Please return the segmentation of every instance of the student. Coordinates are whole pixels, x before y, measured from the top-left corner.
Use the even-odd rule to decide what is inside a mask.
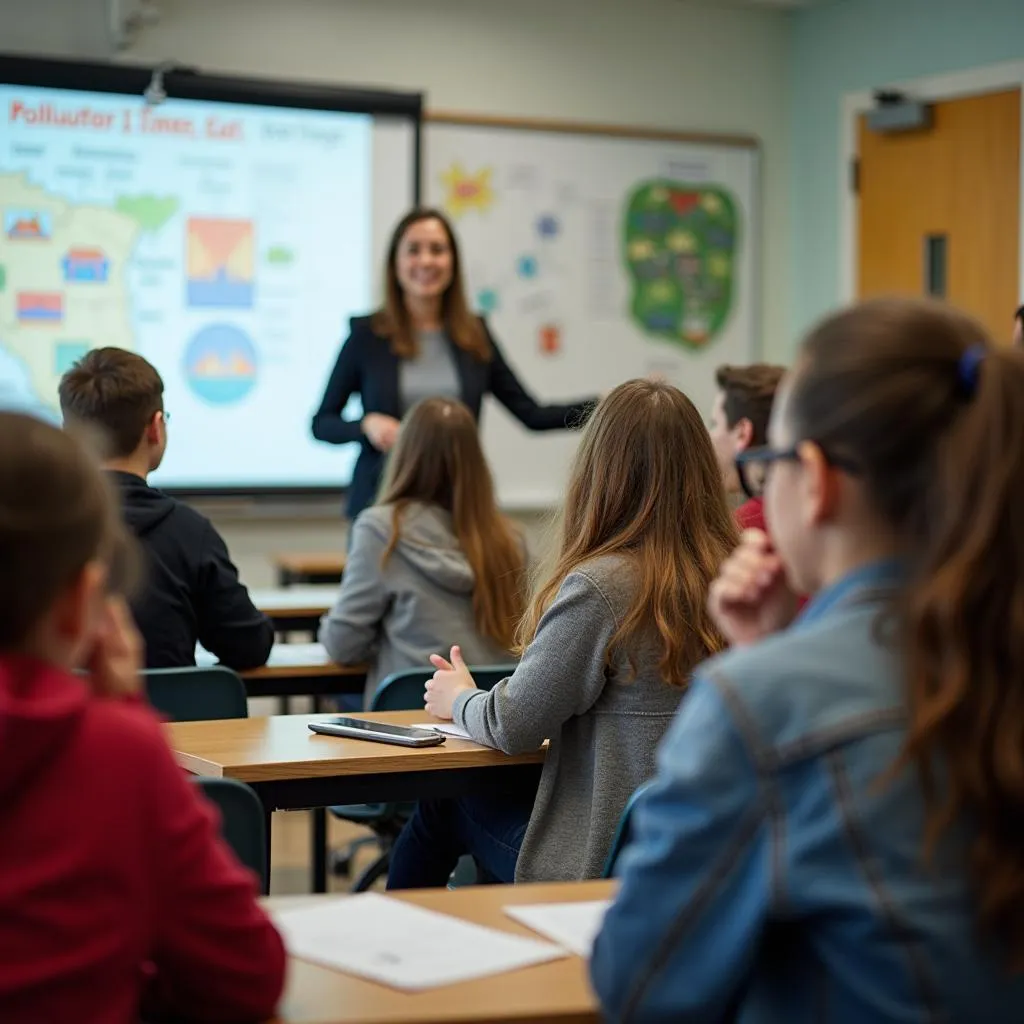
[[[148,485],[147,476],[161,464],[167,444],[167,416],[163,407],[163,382],[155,368],[139,355],[110,347],[90,351],[63,376],[58,391],[66,426],[99,428],[105,439],[108,457],[104,464],[118,490],[124,518],[141,543],[146,555],[146,584],[132,610],[146,643],[146,667],[157,668],[194,665],[196,640],[228,666],[240,671],[264,665],[275,639],[272,623],[254,607],[220,536],[208,519],[188,506]]]
[[[684,695],[693,666],[724,645],[706,610],[707,591],[715,571],[737,540],[706,428],[693,404],[673,386],[650,381],[630,381],[603,398],[585,429],[568,485],[556,559],[537,590],[519,633],[526,650],[514,674],[487,693],[477,689],[457,646],[448,660],[434,656],[437,672],[427,685],[426,710],[466,729],[473,738],[512,754],[532,750],[551,740],[538,791],[511,797],[420,802],[392,852],[390,888],[443,885],[461,853],[470,852],[487,873],[504,882],[583,879],[600,876],[628,796],[654,772],[654,751]]]
[[[1024,304],[1015,311],[1012,339],[1012,343],[1013,347],[1018,348],[1024,347]]]
[[[433,398],[421,401],[409,412],[390,457],[379,503],[361,513],[353,526],[352,541],[338,599],[321,623],[319,639],[336,663],[371,662],[365,696],[367,704],[381,679],[398,670],[426,665],[430,656],[449,649],[456,639],[463,638],[467,657],[475,664],[505,663],[515,659],[509,653],[525,601],[525,547],[517,529],[497,508],[490,472],[480,445],[477,426],[469,408],[453,399]]]
[[[765,494],[777,555],[759,533],[749,533],[712,588],[711,607],[734,649],[699,668],[689,696],[659,755],[658,780],[637,808],[632,844],[622,858],[622,885],[594,949],[591,974],[607,1018],[618,1021],[871,1022],[945,1021],[955,1024],[1016,1024],[1024,1019],[1024,663],[1024,542],[1019,520],[1024,494],[1024,355],[992,347],[978,324],[946,307],[906,299],[868,302],[828,318],[808,338],[777,400],[762,463],[768,471]],[[772,637],[788,614],[785,575],[815,598],[792,627]]]
[[[720,366],[716,373],[717,391],[710,422],[711,438],[729,496],[739,497],[744,494],[736,466],[736,458],[740,453],[765,444],[768,424],[777,387],[785,371],[782,366],[755,364],[747,366]],[[741,529],[752,528],[765,529],[762,499],[755,495],[747,495],[745,502],[736,509],[734,514]]]
[[[35,418],[0,412],[0,954],[0,1020],[7,1024],[74,1021],[78,1024],[127,1024],[138,1019],[143,1003],[148,1013],[168,1012],[195,1020],[263,1019],[271,1015],[282,990],[286,960],[280,938],[256,902],[256,879],[239,865],[219,837],[215,815],[176,763],[158,721],[139,698],[141,642],[122,600],[113,595],[127,564],[127,541],[103,477],[71,436]]]

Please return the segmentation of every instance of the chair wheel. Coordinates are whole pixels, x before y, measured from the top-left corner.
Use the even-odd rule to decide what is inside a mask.
[[[352,868],[352,860],[351,856],[338,853],[333,853],[331,857],[330,870],[332,875],[346,877],[350,876]]]

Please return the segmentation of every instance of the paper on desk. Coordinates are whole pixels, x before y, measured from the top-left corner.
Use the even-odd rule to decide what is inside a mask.
[[[428,722],[414,725],[413,728],[432,730],[454,738],[469,740],[473,742],[481,742],[473,739],[467,731],[451,722]]]
[[[504,907],[504,911],[507,915],[563,947],[583,957],[589,957],[595,940],[611,901],[603,900],[552,904],[518,905]]]
[[[290,955],[367,978],[404,990],[421,990],[509,971],[565,957],[565,951],[551,944],[491,929],[374,893],[364,894],[281,911],[273,915]]]

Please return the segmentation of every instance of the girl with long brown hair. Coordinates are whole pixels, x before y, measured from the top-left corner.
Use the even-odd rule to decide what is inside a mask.
[[[447,398],[424,399],[410,411],[389,461],[378,503],[361,514],[354,524],[348,561],[336,603],[320,624],[319,639],[338,663],[370,662],[366,694],[367,702],[381,679],[398,670],[424,665],[431,654],[447,650],[455,639],[466,638],[468,656],[477,664],[510,662],[516,625],[523,612],[525,589],[525,546],[517,529],[497,508],[490,471],[481,448],[475,421],[466,406]]]
[[[909,300],[876,300],[833,315],[809,335],[775,402],[767,446],[740,458],[760,466],[771,538],[751,530],[712,588],[710,608],[735,649],[698,670],[690,696],[661,752],[659,779],[642,800],[619,895],[595,947],[591,973],[606,1013],[615,1020],[869,1021],[1016,1024],[1024,1019],[1024,498],[1024,353],[994,347],[975,321],[942,305]],[[793,591],[815,595],[790,626]]]
[[[632,791],[654,772],[654,751],[686,690],[692,667],[724,644],[706,609],[706,593],[716,570],[737,540],[711,442],[697,410],[680,391],[664,383],[637,380],[621,385],[602,400],[586,428],[569,480],[554,560],[542,574],[519,633],[523,658],[513,675],[486,693],[477,689],[458,647],[450,659],[432,658],[438,670],[427,686],[426,710],[439,717],[452,719],[473,738],[513,754],[550,742],[538,792],[473,800],[421,802],[393,851],[389,885],[393,888],[444,884],[459,855],[470,851],[488,874],[508,882],[597,877],[602,871],[621,814]]]
[[[348,495],[347,514],[352,520],[374,499],[387,453],[395,445],[403,415],[418,401],[429,396],[462,400],[477,421],[484,395],[491,394],[529,430],[546,431],[581,425],[595,398],[567,404],[539,404],[517,379],[484,320],[472,312],[465,293],[458,245],[450,222],[440,210],[419,207],[403,217],[394,230],[387,252],[383,306],[372,315],[352,318],[350,336],[343,345],[311,425],[316,439],[336,445],[361,444]],[[360,396],[361,417],[351,419],[346,410],[353,395]]]

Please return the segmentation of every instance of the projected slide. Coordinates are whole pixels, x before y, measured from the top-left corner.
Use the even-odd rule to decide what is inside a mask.
[[[370,115],[173,100],[148,108],[140,97],[0,85],[0,402],[57,412],[57,384],[62,373],[92,347],[112,345],[139,352],[156,365],[164,378],[171,436],[166,462],[153,481],[166,486],[324,485],[346,483],[355,454],[313,442],[308,425],[350,317],[371,306],[373,120]]]

